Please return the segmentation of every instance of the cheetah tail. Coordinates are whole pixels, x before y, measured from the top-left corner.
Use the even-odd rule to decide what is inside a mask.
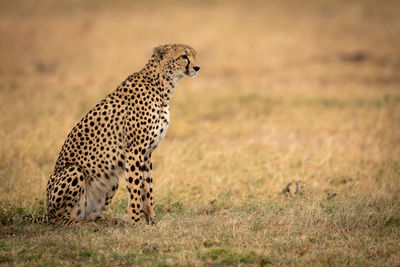
[[[47,214],[46,215],[37,217],[33,217],[32,215],[27,215],[23,217],[23,220],[26,221],[30,222],[35,224],[42,223],[50,224],[49,218]]]

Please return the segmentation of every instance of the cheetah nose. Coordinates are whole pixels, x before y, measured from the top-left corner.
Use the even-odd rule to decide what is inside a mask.
[[[201,68],[199,66],[195,66],[192,68],[196,71],[197,71]]]

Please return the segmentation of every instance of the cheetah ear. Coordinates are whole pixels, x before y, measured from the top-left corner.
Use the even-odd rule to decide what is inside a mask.
[[[157,46],[159,47],[155,47],[153,51],[154,54],[158,60],[162,60],[163,58],[163,57],[167,51],[167,49],[166,48],[162,46]]]

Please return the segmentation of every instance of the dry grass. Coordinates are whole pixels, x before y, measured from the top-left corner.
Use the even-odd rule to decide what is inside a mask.
[[[357,265],[400,266],[400,25],[398,1],[253,1],[213,1],[157,2],[49,1],[0,1],[0,220],[0,263],[55,265],[67,264],[178,265],[227,264],[322,265]],[[156,204],[159,223],[155,226],[94,226],[66,229],[43,225],[31,225],[21,221],[24,214],[44,214],[45,184],[67,133],[86,112],[131,73],[143,67],[154,45],[169,42],[187,43],[197,49],[201,72],[196,79],[181,81],[171,105],[171,125],[166,138],[154,155]],[[122,186],[106,215],[126,218],[126,189]],[[293,179],[299,180],[299,193],[288,199],[278,193]]]

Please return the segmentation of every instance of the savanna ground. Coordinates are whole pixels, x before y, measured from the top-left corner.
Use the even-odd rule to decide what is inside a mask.
[[[201,265],[205,264],[352,265],[400,266],[400,25],[398,1],[171,1],[109,1],[0,1],[0,262],[4,264],[85,265]],[[153,227],[143,223],[137,227],[92,225],[82,227],[62,228],[41,224],[33,225],[22,220],[25,214],[41,215],[45,213],[45,186],[66,135],[85,113],[129,75],[144,66],[154,46],[170,42],[186,43],[197,49],[201,71],[196,79],[185,79],[179,84],[171,104],[171,124],[166,138],[154,154],[156,211],[160,222]],[[123,182],[106,216],[126,218],[127,193]],[[299,193],[285,196],[279,193],[292,179],[299,182]]]

